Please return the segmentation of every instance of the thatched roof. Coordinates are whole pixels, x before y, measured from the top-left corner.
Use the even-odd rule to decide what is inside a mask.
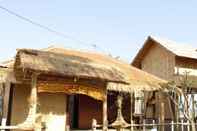
[[[0,63],[0,66],[10,68],[12,68],[14,63],[14,58],[7,60]]]
[[[127,81],[124,76],[124,74],[117,68],[112,67],[114,66],[107,65],[97,62],[97,60],[89,59],[90,58],[79,56],[81,55],[63,54],[57,53],[44,51],[23,49],[18,51],[15,65],[16,69],[28,70],[36,72],[43,74],[50,74],[58,76],[58,75],[62,76],[66,76],[82,78],[93,78],[102,80],[106,81],[119,82],[125,82]]]
[[[12,83],[16,83],[17,82],[14,75],[13,71],[14,70],[9,68],[3,67],[1,65],[0,70],[0,83],[11,82]]]
[[[180,44],[176,42],[170,40],[157,37],[151,36],[149,36],[145,42],[143,46],[138,53],[134,59],[132,63],[132,65],[137,66],[135,67],[139,67],[140,63],[140,62],[143,58],[148,50],[150,49],[153,44],[157,44],[161,46],[170,52],[177,56],[182,57],[193,59],[197,59],[197,52],[196,48],[193,47],[188,45],[189,44]]]
[[[162,89],[161,84],[167,82],[147,73],[140,70],[126,63],[106,55],[95,53],[86,52],[70,50],[61,48],[51,48],[50,51],[31,50],[27,49],[22,49],[18,51],[15,64],[15,69],[29,70],[47,74],[59,75],[64,76],[72,76],[76,77],[83,78],[99,79],[108,82],[108,90],[128,91],[127,92],[138,90],[157,90]]]

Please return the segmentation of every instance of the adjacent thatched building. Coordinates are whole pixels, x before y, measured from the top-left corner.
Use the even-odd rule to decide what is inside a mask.
[[[190,74],[188,74],[190,78],[191,79],[192,79],[194,83],[193,84],[194,87],[197,87],[197,58],[197,49],[188,45],[183,44],[179,44],[173,41],[163,39],[155,37],[150,36],[145,42],[143,46],[138,53],[134,59],[132,63],[132,65],[147,72],[166,80],[171,81],[176,81],[178,85],[179,84],[182,76],[187,72]]]
[[[195,91],[197,86],[197,50],[193,47],[191,47],[188,45],[179,44],[173,41],[163,39],[155,37],[149,36],[147,40],[145,42],[143,46],[137,54],[132,63],[132,66],[134,66],[142,70],[152,74],[168,81],[175,81],[178,86],[180,86],[181,82],[182,82],[186,72],[188,73],[188,77],[192,82],[193,91]],[[176,113],[175,107],[173,106],[169,106],[165,108],[166,119],[172,119],[172,118]],[[169,103],[170,103],[168,99],[166,99],[166,106],[168,102]],[[155,108],[156,110],[157,106],[156,106],[152,106]],[[173,104],[169,104],[167,105],[171,105]]]
[[[24,130],[38,129],[45,125],[47,131],[52,131],[56,130],[60,131],[64,131],[68,124],[71,128],[86,129],[91,127],[92,118],[98,119],[98,123],[103,124],[103,129],[106,130],[107,115],[109,122],[111,118],[113,121],[116,114],[109,109],[107,114],[107,107],[113,107],[115,96],[116,98],[116,93],[109,93],[114,92],[132,93],[136,91],[157,91],[163,89],[162,85],[167,83],[165,81],[131,66],[121,61],[102,54],[69,50],[60,48],[50,48],[46,51],[27,49],[22,49],[18,50],[15,60],[10,62],[7,69],[13,71],[12,76],[15,81],[4,81],[11,84],[11,86],[6,86],[6,89],[11,89],[7,102],[9,103],[8,111],[5,116],[10,120],[10,125],[15,125],[19,130],[26,129]]]

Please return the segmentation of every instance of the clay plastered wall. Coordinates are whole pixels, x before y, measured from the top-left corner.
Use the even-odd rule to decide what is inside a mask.
[[[65,131],[66,121],[66,95],[64,94],[52,94],[43,93],[39,94],[39,101],[40,107],[39,112],[42,116],[42,121],[45,122],[46,122],[47,130],[45,131]]]
[[[24,122],[28,114],[28,100],[30,92],[30,88],[26,85],[16,85],[15,87],[14,85],[13,94],[13,102],[12,106],[11,119],[11,125],[16,125],[21,123]]]
[[[41,93],[43,94],[39,94],[39,112],[38,114],[41,114],[42,120],[44,122],[46,122],[47,130],[45,131],[65,131],[66,117],[66,98],[65,94],[49,94]],[[14,87],[13,101],[12,108],[12,113],[11,124],[14,125],[24,122],[28,114],[28,100],[30,92],[30,87],[26,86],[20,86]],[[17,131],[19,130],[14,130]]]
[[[149,51],[145,56],[141,63],[142,69],[143,70],[159,77],[166,80],[172,80],[174,72],[175,62],[175,56],[171,53],[159,45],[153,44],[152,48]]]

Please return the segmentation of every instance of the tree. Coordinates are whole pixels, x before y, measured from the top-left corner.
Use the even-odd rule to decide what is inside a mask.
[[[190,73],[186,72],[185,73],[180,81],[180,85],[178,88],[177,85],[176,86],[175,82],[169,82],[166,88],[165,92],[174,104],[177,109],[180,109],[180,107],[182,108],[181,113],[182,113],[184,118],[190,122],[192,126],[192,131],[195,131],[195,107],[194,94],[192,92],[192,87],[193,81],[190,80],[188,76],[190,75],[188,74]],[[190,103],[192,103],[192,108],[190,107]],[[177,101],[177,98],[179,98],[179,101]],[[191,98],[190,96],[189,94],[191,94]]]

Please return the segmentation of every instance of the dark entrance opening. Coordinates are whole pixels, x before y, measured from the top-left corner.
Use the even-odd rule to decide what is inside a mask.
[[[77,95],[71,95],[69,96],[68,105],[69,119],[69,124],[71,129],[78,129],[78,124],[79,114],[78,110],[79,112],[79,96]]]
[[[70,95],[68,101],[68,113],[69,117],[68,118],[69,124],[71,129],[83,129],[83,130],[87,129],[91,129],[92,121],[94,119],[96,119],[98,123],[98,124],[102,124],[102,101],[99,101],[92,98],[88,96],[84,95]]]

